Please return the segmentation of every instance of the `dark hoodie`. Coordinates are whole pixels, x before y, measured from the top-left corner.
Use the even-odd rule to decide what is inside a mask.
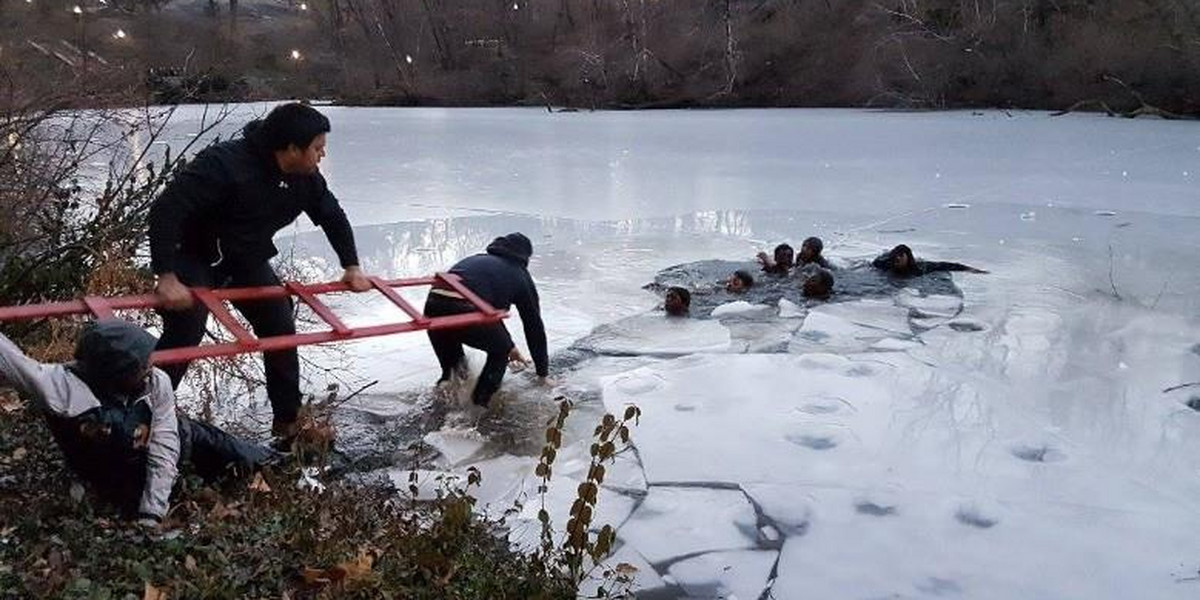
[[[278,254],[271,237],[303,213],[324,230],[343,267],[358,265],[352,229],[343,211],[319,172],[303,175],[288,175],[280,171],[271,151],[254,141],[260,121],[251,121],[243,130],[243,138],[214,144],[201,151],[183,167],[153,204],[149,216],[149,234],[152,270],[157,274],[174,272],[177,254],[184,253],[212,264],[218,262],[233,267],[258,265]]]
[[[873,260],[872,266],[893,275],[902,277],[917,276],[935,272],[956,271],[975,271],[973,267],[953,262],[941,262],[917,260],[908,246],[901,244]],[[897,270],[894,266],[896,259],[903,255],[907,257],[907,268],[903,270]]]
[[[809,264],[815,264],[825,269],[831,270],[835,268],[822,256],[823,247],[823,243],[821,239],[816,237],[810,237],[805,239],[801,246],[801,250],[796,256],[796,266],[803,266]],[[814,258],[804,262],[801,256],[805,247],[811,248],[815,254]]]
[[[486,253],[468,257],[455,264],[448,272],[460,276],[466,287],[497,309],[507,310],[515,304],[522,320],[529,350],[539,376],[544,377],[548,375],[548,356],[546,336],[540,312],[539,299],[536,287],[527,269],[532,250],[532,244],[526,236],[519,232],[497,238],[487,246]]]

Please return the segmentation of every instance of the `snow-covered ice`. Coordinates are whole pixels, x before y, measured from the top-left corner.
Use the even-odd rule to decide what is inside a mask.
[[[558,388],[538,391],[524,372],[505,381],[506,415],[472,422],[417,416],[438,411],[425,397],[438,371],[421,335],[396,336],[342,346],[351,377],[384,380],[352,409],[434,449],[427,475],[481,468],[484,511],[525,503],[512,528],[515,543],[536,537],[536,458],[546,405],[560,392],[577,400],[546,503],[559,519],[586,470],[590,432],[601,415],[635,403],[643,410],[633,451],[619,456],[600,496],[600,520],[618,527],[617,561],[635,564],[643,593],[652,598],[1196,598],[1200,583],[1200,411],[1200,386],[1177,387],[1200,379],[1199,181],[1185,173],[1199,169],[1193,124],[1036,113],[897,113],[862,111],[728,111],[548,114],[533,110],[331,109],[330,157],[323,168],[355,224],[365,268],[386,276],[424,275],[479,250],[494,236],[518,229],[530,235]],[[734,298],[717,287],[718,279],[784,240],[795,246],[808,235],[820,235],[837,270],[836,301],[816,304],[791,296]],[[901,242],[927,259],[959,261],[991,271],[898,283],[860,269],[865,261]],[[664,271],[674,283],[699,261],[717,261],[697,270],[698,319],[667,319],[656,292],[643,289]],[[301,225],[285,237],[307,272],[332,274],[337,263],[322,236]],[[390,318],[374,300],[350,296],[337,303],[351,321]],[[386,466],[403,489],[409,465]],[[508,325],[519,345],[524,337],[515,314]],[[325,376],[308,368],[315,387]]]

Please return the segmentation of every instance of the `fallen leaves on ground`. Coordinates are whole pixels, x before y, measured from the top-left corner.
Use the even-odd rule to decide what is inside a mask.
[[[371,573],[375,558],[374,553],[368,550],[364,549],[353,559],[339,564],[329,569],[316,569],[308,567],[301,569],[301,576],[305,583],[310,586],[341,585],[349,584],[366,578]]]
[[[248,484],[247,488],[252,492],[265,493],[271,493],[271,488],[266,482],[261,473],[256,473],[252,481]]]
[[[11,413],[16,412],[24,408],[25,404],[13,390],[9,389],[4,389],[0,391],[0,411],[7,413]]]
[[[149,582],[145,582],[143,597],[143,600],[168,600],[168,596],[165,590],[156,587]]]

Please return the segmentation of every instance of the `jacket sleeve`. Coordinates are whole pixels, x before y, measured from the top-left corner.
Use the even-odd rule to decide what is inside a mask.
[[[527,345],[538,376],[543,377],[548,376],[548,348],[546,335],[540,311],[540,303],[536,287],[531,277],[527,276],[526,291],[516,303],[523,325]]]
[[[151,268],[155,274],[173,272],[175,268],[175,258],[183,236],[185,223],[189,217],[199,213],[217,211],[231,184],[226,170],[212,153],[201,152],[182,168],[151,206],[148,219]]]
[[[960,263],[950,262],[946,262],[922,261],[920,272],[925,273],[955,271],[971,271],[975,270],[974,268]]]
[[[147,464],[146,481],[139,507],[139,512],[161,518],[168,512],[170,494],[178,473],[177,468],[180,452],[180,438],[173,391],[168,377],[162,370],[154,369],[148,399],[152,410],[152,414],[147,451]]]
[[[314,199],[305,210],[310,219],[323,230],[332,247],[335,251],[343,268],[360,265],[357,253],[352,227],[339,203],[328,187],[323,177],[318,172],[316,176],[316,194]]]
[[[11,386],[21,395],[37,404],[40,408],[61,417],[74,417],[99,405],[99,402],[82,381],[70,374],[61,364],[43,364],[26,356],[12,341],[0,333],[0,384]]]

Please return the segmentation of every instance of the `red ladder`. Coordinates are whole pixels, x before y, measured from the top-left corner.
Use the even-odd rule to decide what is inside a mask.
[[[194,298],[234,337],[235,341],[155,351],[150,358],[154,364],[166,364],[252,352],[278,350],[308,345],[424,330],[448,329],[498,322],[507,317],[507,312],[496,309],[465,287],[458,276],[447,273],[439,273],[429,277],[389,280],[370,276],[372,287],[405,313],[411,320],[355,328],[347,326],[317,295],[351,290],[342,282],[307,284],[289,281],[279,286],[213,289],[200,287],[190,288]],[[257,338],[234,317],[225,302],[283,298],[294,295],[330,326],[331,330]],[[145,310],[159,308],[160,300],[155,294],[114,297],[87,296],[80,300],[6,307],[0,307],[0,322],[90,314],[96,318],[112,318],[117,310]],[[395,288],[436,285],[440,288],[452,290],[474,306],[475,312],[439,317],[426,317],[402,297]]]

